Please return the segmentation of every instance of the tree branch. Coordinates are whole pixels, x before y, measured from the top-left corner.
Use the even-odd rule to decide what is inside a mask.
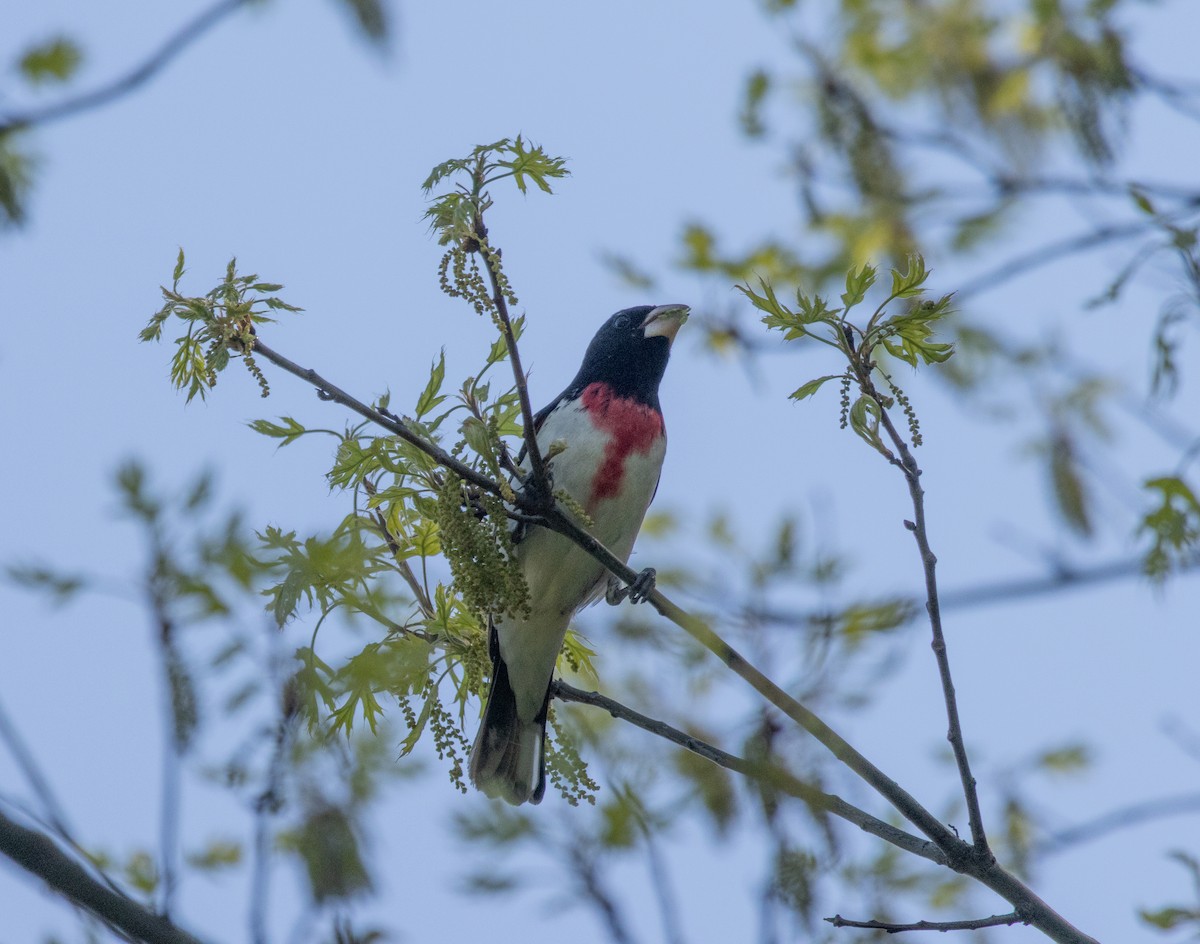
[[[0,851],[23,869],[41,878],[57,894],[78,905],[137,940],[153,944],[200,944],[199,940],[166,919],[124,895],[110,890],[90,876],[81,865],[66,855],[49,836],[19,825],[0,811]]]
[[[255,337],[253,349],[275,365],[314,386],[322,398],[338,403],[380,426],[426,454],[438,464],[448,469],[464,480],[492,494],[502,496],[502,490],[496,482],[456,459],[434,443],[415,433],[397,418],[373,408],[348,394],[319,375],[316,371],[304,368],[265,345],[259,338]]]
[[[558,679],[553,684],[552,695],[560,700],[601,708],[613,716],[662,738],[719,766],[760,782],[786,795],[800,799],[813,808],[839,817],[867,832],[904,850],[940,865],[947,865],[946,857],[936,845],[897,828],[848,803],[836,795],[826,793],[806,783],[779,765],[756,763],[728,753],[713,745],[657,719],[653,719],[611,698],[596,692],[587,692]]]
[[[925,516],[924,493],[920,483],[921,471],[904,438],[899,435],[886,408],[880,403],[880,419],[899,457],[898,464],[906,479],[914,512],[914,521],[904,523],[914,535],[922,561],[926,587],[926,604],[932,635],[932,647],[938,667],[948,721],[947,739],[951,746],[959,773],[967,809],[973,844],[977,853],[991,859],[974,776],[971,771],[963,736],[946,644],[942,628],[936,576],[937,559],[929,543]],[[880,400],[867,377],[867,388],[876,401]]]
[[[873,920],[861,921],[844,918],[840,915],[823,919],[837,928],[846,927],[866,929],[881,930],[891,934],[912,931],[935,931],[944,932],[962,930],[976,930],[999,926],[1010,926],[1016,924],[1030,924],[1027,920],[1015,911],[1004,915],[995,915],[984,918],[953,921],[920,921],[908,924],[900,924]]]
[[[1091,248],[1139,237],[1161,225],[1153,220],[1092,228],[1082,234],[1056,241],[1012,258],[991,270],[965,282],[954,294],[958,301],[983,293],[1017,276],[1049,264],[1057,260]]]
[[[108,84],[76,97],[39,109],[11,115],[0,122],[0,137],[11,132],[25,130],[71,116],[77,113],[105,105],[135,90],[164,68],[168,63],[228,15],[247,4],[251,0],[222,0],[189,22],[165,42],[162,47],[129,73]]]
[[[550,481],[543,457],[537,444],[535,423],[527,386],[527,381],[507,307],[506,294],[501,284],[498,264],[492,255],[499,256],[500,249],[493,250],[486,240],[487,231],[481,219],[476,223],[482,238],[483,247],[481,252],[492,289],[492,300],[506,343],[522,414],[524,447],[529,463],[535,490],[546,493],[541,496],[544,500],[550,496]]]
[[[1064,590],[1144,575],[1144,566],[1141,558],[1126,558],[1089,566],[1077,566],[1065,561],[1051,563],[1051,573],[1043,576],[992,582],[940,592],[940,607],[942,611],[1018,601],[1053,594]],[[748,607],[740,612],[747,618],[762,622],[786,626],[805,625],[827,625],[836,621],[840,615],[837,611],[789,611],[768,609],[764,607]],[[915,619],[919,604],[917,598],[901,597],[892,602],[911,608],[899,625],[906,625]],[[1200,569],[1200,553],[1181,562],[1177,570],[1181,573]]]

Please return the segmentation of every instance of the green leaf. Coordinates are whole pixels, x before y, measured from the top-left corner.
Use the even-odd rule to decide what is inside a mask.
[[[125,879],[132,887],[146,895],[152,894],[158,886],[159,876],[156,863],[150,853],[140,851],[132,854],[125,863],[123,870]]]
[[[212,872],[238,865],[242,860],[242,845],[235,840],[211,840],[204,849],[187,855],[186,860],[189,865],[201,871]]]
[[[1144,570],[1148,576],[1161,581],[1173,570],[1188,563],[1200,547],[1200,501],[1190,486],[1179,477],[1170,476],[1151,479],[1143,484],[1148,491],[1158,493],[1158,505],[1145,514],[1138,533],[1148,533],[1152,538],[1152,545],[1143,561]]]
[[[416,417],[420,419],[446,399],[446,395],[439,395],[445,375],[445,355],[443,347],[440,354],[438,362],[431,366],[430,377],[426,386],[418,400],[415,410]]]
[[[505,149],[513,156],[511,160],[497,162],[497,166],[507,168],[521,193],[527,193],[526,177],[530,179],[544,192],[552,193],[548,178],[562,178],[569,175],[564,158],[550,157],[541,146],[535,146],[531,149],[527,148],[521,135],[518,135],[514,142]]]
[[[881,408],[875,399],[866,395],[862,395],[855,401],[849,412],[849,418],[850,426],[857,435],[883,455],[890,456],[878,433],[881,414]]]
[[[1074,774],[1084,771],[1091,765],[1093,760],[1091,751],[1086,744],[1073,744],[1043,752],[1036,760],[1037,766],[1049,773],[1058,774]]]
[[[1135,186],[1129,186],[1129,194],[1137,207],[1142,213],[1152,217],[1156,215],[1156,209],[1148,196],[1141,190]]]
[[[1166,907],[1154,911],[1139,909],[1138,914],[1142,921],[1162,930],[1170,930],[1188,923],[1200,924],[1200,909],[1195,909],[1179,907]]]
[[[753,291],[748,284],[734,286],[749,299],[756,308],[770,315],[782,318],[792,315],[791,311],[780,303],[771,284],[760,277],[759,282],[762,291],[761,295]]]
[[[846,291],[841,297],[845,309],[849,309],[862,301],[867,291],[874,283],[876,279],[877,271],[875,267],[868,264],[864,264],[856,271],[852,267],[848,272],[846,278]]]
[[[767,131],[762,119],[762,107],[771,85],[770,76],[764,71],[758,68],[747,80],[744,88],[742,104],[738,116],[743,132],[749,137],[760,137]]]
[[[280,418],[284,425],[279,425],[264,419],[254,420],[248,424],[253,430],[268,437],[281,439],[280,447],[288,445],[309,432],[306,428],[291,417],[285,416]]]
[[[0,136],[0,228],[7,224],[18,225],[25,220],[25,198],[32,182],[33,162],[29,155],[15,148],[12,143],[17,139],[15,135]]]
[[[1060,430],[1052,439],[1050,447],[1050,471],[1053,489],[1059,512],[1068,525],[1081,536],[1090,536],[1093,528],[1090,516],[1090,500],[1081,475],[1073,439],[1064,431]]]
[[[789,398],[797,401],[805,399],[815,394],[823,384],[832,379],[838,379],[845,375],[837,374],[839,375],[827,375],[811,380],[795,390],[789,396]]]
[[[19,60],[19,68],[29,82],[35,86],[44,83],[65,82],[76,71],[82,60],[81,50],[74,42],[64,37],[58,37],[41,45],[28,49]]]
[[[929,274],[926,269],[923,256],[918,253],[912,253],[908,255],[906,271],[902,272],[897,269],[892,269],[892,298],[898,299],[912,297],[922,294],[922,287]]]

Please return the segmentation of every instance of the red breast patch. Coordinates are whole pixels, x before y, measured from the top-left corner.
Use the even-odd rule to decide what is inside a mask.
[[[609,435],[603,461],[593,482],[590,505],[603,498],[614,497],[619,492],[625,469],[625,458],[634,453],[646,453],[665,430],[661,414],[650,406],[632,399],[615,396],[611,387],[601,381],[589,385],[583,390],[580,400],[595,426]]]

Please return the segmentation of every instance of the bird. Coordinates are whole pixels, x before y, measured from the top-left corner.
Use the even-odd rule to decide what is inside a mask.
[[[656,492],[666,450],[666,434],[658,393],[675,336],[689,315],[688,305],[669,304],[626,308],[610,316],[591,340],[577,374],[567,388],[533,417],[539,453],[552,456],[547,465],[555,492],[563,490],[587,512],[593,534],[622,561],[627,563],[646,512]],[[492,661],[491,687],[470,758],[469,772],[472,783],[483,793],[516,806],[541,802],[546,788],[545,753],[546,722],[554,669],[572,616],[603,593],[611,604],[628,596],[636,603],[653,589],[654,569],[646,568],[630,588],[607,576],[603,566],[569,539],[540,525],[514,525],[515,556],[529,590],[527,615],[493,615],[489,621],[489,651]]]

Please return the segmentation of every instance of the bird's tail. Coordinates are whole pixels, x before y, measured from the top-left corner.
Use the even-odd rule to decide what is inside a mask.
[[[492,685],[483,719],[471,753],[469,774],[475,786],[490,797],[502,799],[511,804],[540,803],[546,790],[544,748],[549,692],[538,715],[531,721],[523,721],[518,714],[516,699],[509,680],[507,666],[495,650]]]

